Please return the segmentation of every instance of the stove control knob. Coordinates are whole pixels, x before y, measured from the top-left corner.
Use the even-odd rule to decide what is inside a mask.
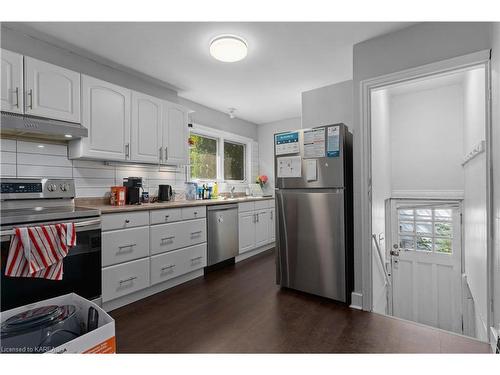
[[[60,190],[64,192],[68,191],[69,187],[69,185],[65,183],[60,185]]]
[[[49,184],[47,187],[48,191],[52,192],[56,191],[57,187],[57,185],[53,184]]]

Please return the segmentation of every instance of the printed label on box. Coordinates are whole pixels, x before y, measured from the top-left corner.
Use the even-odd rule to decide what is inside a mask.
[[[328,127],[327,138],[327,157],[338,157],[340,154],[339,133],[339,126],[331,126],[333,127]]]
[[[275,135],[275,155],[281,155],[295,153],[299,152],[299,132],[292,132],[290,133],[279,134]]]

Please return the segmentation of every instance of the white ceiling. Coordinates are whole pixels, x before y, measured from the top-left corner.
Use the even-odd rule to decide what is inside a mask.
[[[184,23],[46,23],[26,23],[30,27],[74,46],[165,82],[177,87],[180,96],[226,113],[229,107],[236,107],[236,116],[258,124],[300,116],[301,110],[301,92],[352,78],[352,46],[358,42],[408,26],[408,23],[216,23],[212,22]],[[209,42],[214,36],[225,33],[236,34],[247,40],[249,48],[247,59],[234,63],[224,63],[214,60],[209,54]]]

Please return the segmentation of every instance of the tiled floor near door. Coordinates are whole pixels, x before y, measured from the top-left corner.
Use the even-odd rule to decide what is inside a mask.
[[[229,353],[450,353],[488,353],[490,348],[487,344],[412,323],[357,310],[320,298],[288,290],[281,290],[275,283],[274,253],[268,252],[231,267],[216,271],[204,278],[200,278],[114,311],[110,314],[116,319],[117,351],[123,353],[195,353],[206,352]]]

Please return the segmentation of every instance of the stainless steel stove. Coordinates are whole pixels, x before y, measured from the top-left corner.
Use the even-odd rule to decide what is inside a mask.
[[[1,204],[0,217],[2,290],[1,297],[1,311],[26,304],[72,292],[92,300],[99,299],[101,294],[101,223],[100,210],[75,207],[74,199],[75,195],[75,185],[73,179],[54,179],[38,178],[36,179],[4,179],[0,180],[1,190],[0,196]],[[23,227],[73,222],[77,232],[77,245],[72,248],[64,260],[63,269],[63,281],[58,281],[30,278],[5,277],[5,268],[12,235],[15,227]]]

